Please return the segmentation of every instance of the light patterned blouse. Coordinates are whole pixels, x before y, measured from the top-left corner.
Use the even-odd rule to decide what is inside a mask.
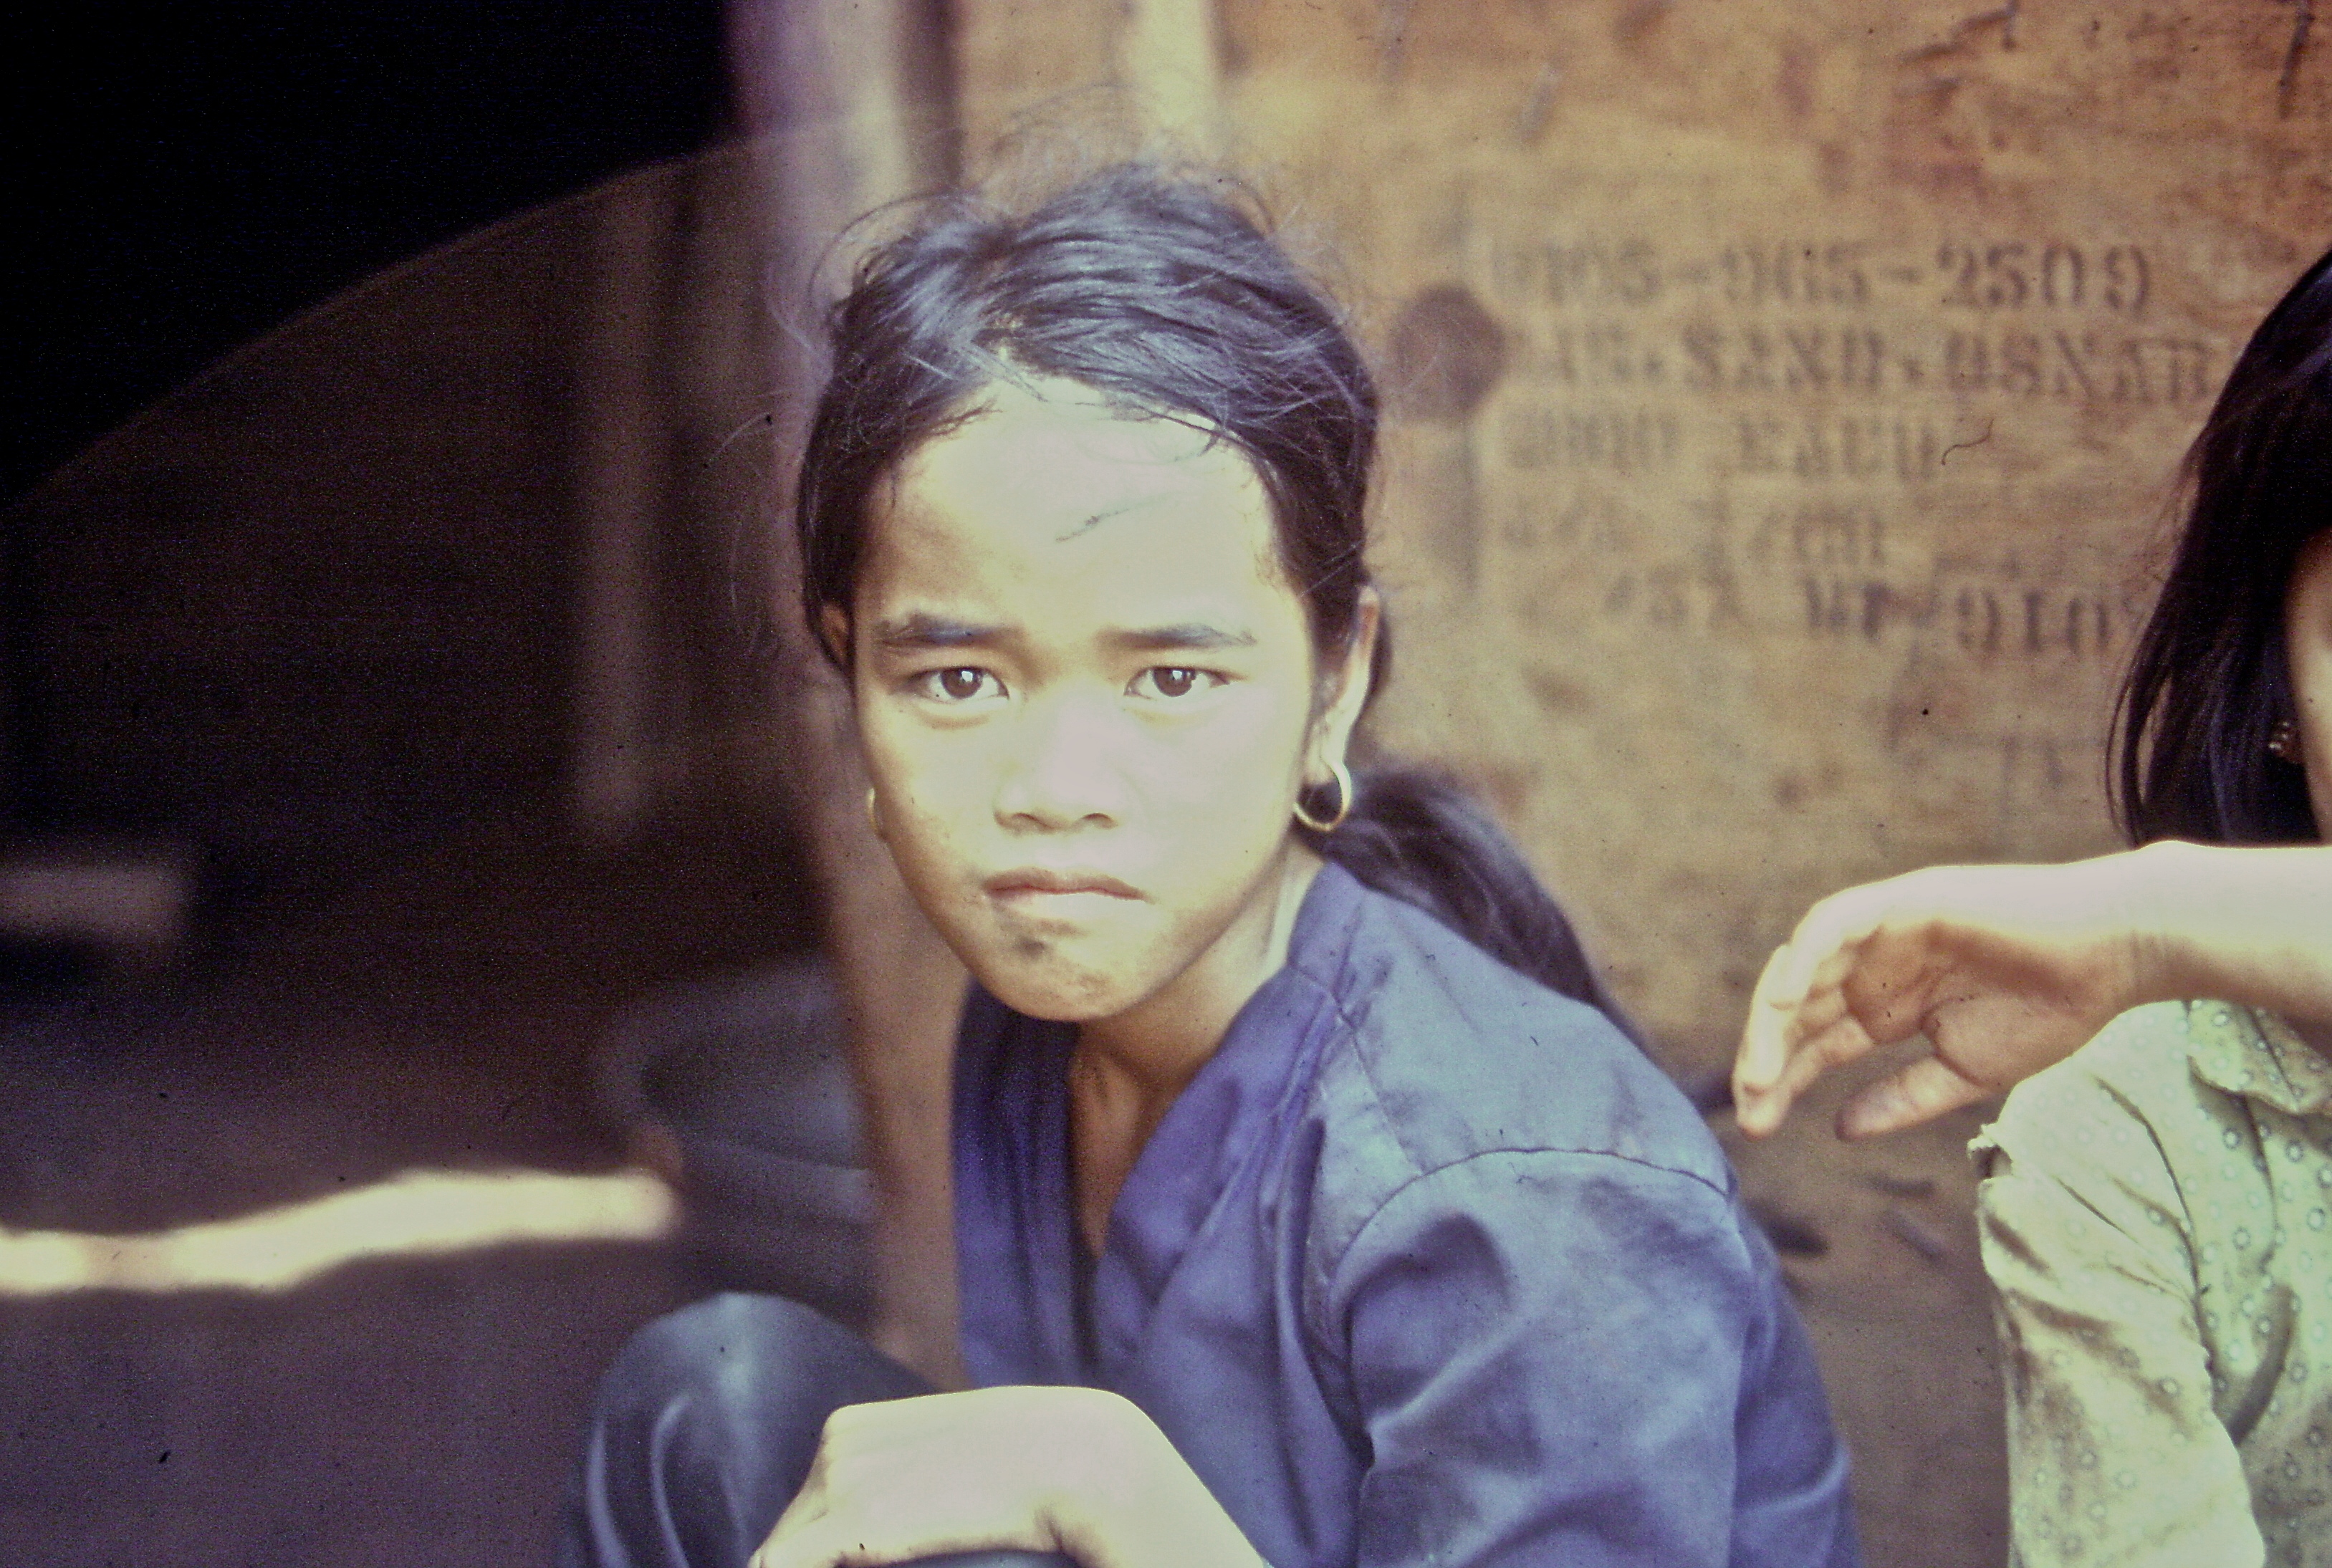
[[[2127,1011],[2074,1056],[2021,1085],[1970,1149],[1987,1173],[1978,1197],[1984,1262],[1996,1287],[2007,1391],[2013,1560],[2026,1568],[2332,1566],[2332,1066],[2275,1017],[2216,1002],[2165,1003]]]

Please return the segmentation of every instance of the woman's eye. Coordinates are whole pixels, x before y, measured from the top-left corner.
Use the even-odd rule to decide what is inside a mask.
[[[954,667],[926,672],[916,678],[915,684],[922,695],[951,703],[962,703],[982,695],[995,680],[989,672],[974,667]]]
[[[1184,667],[1159,666],[1143,670],[1135,678],[1132,687],[1136,694],[1171,699],[1186,696],[1196,691],[1221,684],[1221,678],[1209,672]]]

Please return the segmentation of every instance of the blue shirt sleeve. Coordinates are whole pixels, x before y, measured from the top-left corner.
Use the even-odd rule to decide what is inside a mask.
[[[1815,1391],[1804,1429],[1741,1430],[1744,1391],[1764,1379],[1777,1329],[1795,1334],[1794,1318],[1767,1311],[1776,1281],[1731,1198],[1700,1177],[1604,1152],[1486,1152],[1419,1176],[1397,1191],[1363,1227],[1330,1276],[1325,1333],[1343,1336],[1353,1401],[1370,1448],[1355,1521],[1361,1566],[1544,1564],[1679,1568],[1770,1563],[1847,1563],[1857,1555],[1840,1498],[1843,1466]],[[1744,1492],[1764,1496],[1763,1516],[1739,1511]],[[1743,1466],[1762,1471],[1744,1487]]]

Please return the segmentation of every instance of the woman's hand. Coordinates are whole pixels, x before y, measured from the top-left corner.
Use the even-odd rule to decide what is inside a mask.
[[[1262,1560],[1152,1422],[1133,1403],[1106,1391],[1068,1387],[1000,1387],[847,1407],[828,1418],[809,1477],[754,1557],[750,1568],[817,1568],[899,1563],[945,1553],[997,1548],[1064,1553],[1085,1568],[1260,1567]]]
[[[2160,967],[2149,921],[2139,917],[2164,867],[2162,854],[2148,850],[2066,865],[1933,868],[1847,890],[1817,904],[1767,963],[1755,990],[1733,1076],[1738,1124],[1754,1138],[1774,1132],[1792,1102],[1823,1070],[1850,1062],[1875,1048],[1925,1033],[1935,1050],[1859,1092],[1839,1113],[1840,1135],[1858,1139],[1909,1127],[1996,1093],[2072,1053],[2121,1010],[2147,999],[2145,978]]]

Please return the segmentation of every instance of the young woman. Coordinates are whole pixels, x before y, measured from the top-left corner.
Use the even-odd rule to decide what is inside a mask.
[[[991,1548],[1061,1553],[1080,1564],[1849,1564],[1856,1560],[1839,1451],[1804,1336],[1723,1157],[1686,1101],[1604,1013],[1549,987],[1593,995],[1563,922],[1497,832],[1447,794],[1399,777],[1357,791],[1346,755],[1388,645],[1363,549],[1376,397],[1347,333],[1257,226],[1210,189],[1121,168],[1018,216],[957,205],[872,255],[831,320],[835,364],[807,445],[798,499],[806,609],[854,693],[874,820],[916,899],[977,979],[960,1036],[953,1138],[967,1391],[932,1393],[842,1332],[775,1300],[721,1297],[645,1330],[611,1373],[594,1422],[569,1545],[572,1561],[819,1568]]]
[[[1998,1290],[2008,1378],[2013,1542],[2022,1563],[2332,1564],[2332,850],[2319,842],[2332,817],[2332,255],[2303,275],[2247,346],[2194,447],[2191,519],[2125,689],[2117,783],[2135,851],[2060,867],[1941,867],[1844,893],[1815,907],[1763,977],[1735,1073],[1742,1125],[1762,1135],[1822,1068],[1923,1031],[1935,1048],[1849,1103],[1840,1130],[1859,1136],[1912,1124],[2029,1077],[1974,1146],[1988,1173],[1979,1193],[1985,1260]]]

